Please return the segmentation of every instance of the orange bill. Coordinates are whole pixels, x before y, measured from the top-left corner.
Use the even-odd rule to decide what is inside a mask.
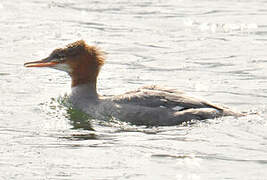
[[[28,62],[23,65],[26,67],[51,67],[57,65],[55,64],[59,64],[59,62],[54,62],[56,61],[50,62],[39,61],[35,61],[33,62]]]

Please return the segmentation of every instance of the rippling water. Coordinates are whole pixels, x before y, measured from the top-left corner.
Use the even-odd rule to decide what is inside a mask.
[[[267,50],[267,2],[263,0],[254,1],[250,0],[185,0],[154,1],[118,0],[109,1],[99,0],[91,1],[57,0],[53,1],[37,0],[15,1],[0,1],[0,128],[0,179],[113,179],[171,179],[175,180],[234,179],[253,179],[262,180],[267,179],[267,135],[266,131],[267,109]],[[103,94],[118,94],[144,85],[155,84],[174,87],[225,105],[232,107],[238,111],[253,112],[254,114],[241,118],[228,117],[182,126],[145,128],[133,126],[119,122],[105,122],[94,119],[64,106],[64,94],[69,90],[70,80],[67,74],[50,69],[24,69],[23,62],[37,60],[49,54],[52,49],[63,46],[78,39],[84,39],[90,44],[99,46],[108,53],[108,59],[99,77],[99,91]]]

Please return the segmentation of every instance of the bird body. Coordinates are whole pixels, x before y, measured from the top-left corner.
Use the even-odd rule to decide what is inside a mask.
[[[96,47],[87,45],[83,40],[81,40],[68,45],[64,48],[60,48],[55,50],[46,58],[40,61],[29,62],[24,64],[25,67],[49,67],[67,72],[70,76],[72,81],[72,91],[69,97],[70,101],[74,107],[90,115],[95,118],[100,119],[111,117],[137,125],[162,126],[166,126],[177,125],[187,121],[196,120],[211,119],[223,116],[242,116],[242,114],[234,112],[228,108],[222,106],[218,106],[203,100],[189,96],[182,92],[174,89],[163,88],[159,86],[148,86],[142,87],[134,91],[131,91],[121,95],[113,96],[102,96],[97,93],[97,77],[101,68],[105,61],[104,53],[97,48]]]

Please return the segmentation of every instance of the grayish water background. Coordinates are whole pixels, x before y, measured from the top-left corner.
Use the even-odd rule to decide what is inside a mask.
[[[199,180],[210,179],[248,179],[267,180],[267,110],[266,106],[267,100],[267,1],[259,0],[171,0],[167,1],[153,0],[97,0],[93,1],[77,0],[46,1],[34,0],[25,1],[0,1],[0,123],[0,179],[67,179],[96,179],[100,180],[137,179]],[[176,88],[231,107],[239,111],[255,112],[259,114],[237,119],[230,117],[217,119],[186,126],[150,128],[129,126],[125,124],[89,120],[95,131],[90,131],[89,123],[81,122],[80,117],[74,118],[56,101],[60,96],[68,91],[70,84],[68,74],[50,69],[24,69],[23,62],[37,60],[46,56],[56,47],[61,47],[78,39],[84,39],[90,44],[99,46],[108,53],[107,63],[103,68],[99,78],[99,90],[101,94],[118,94],[128,90],[132,90],[144,85],[157,84]]]

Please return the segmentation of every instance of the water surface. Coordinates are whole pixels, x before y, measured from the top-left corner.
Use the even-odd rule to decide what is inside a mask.
[[[267,110],[266,106],[267,98],[267,24],[266,20],[267,10],[267,2],[262,0],[255,1],[245,0],[221,0],[217,1],[203,0],[138,1],[134,0],[92,1],[57,0],[53,1],[37,0],[21,1],[0,1],[0,95],[0,179],[106,179],[152,179],[189,180],[212,179],[252,179],[263,180],[267,178],[267,135],[266,130]],[[115,121],[104,121],[93,119],[68,109],[62,105],[60,97],[69,91],[70,79],[66,73],[50,69],[27,69],[23,67],[23,62],[38,60],[49,54],[54,49],[80,39],[85,39],[89,44],[98,46],[107,52],[107,62],[100,74],[98,86],[100,94],[118,94],[128,90],[132,90],[144,85],[157,84],[164,86],[174,87],[217,103],[232,107],[238,111],[252,112],[256,114],[241,118],[226,117],[188,125],[169,127],[138,127]]]

